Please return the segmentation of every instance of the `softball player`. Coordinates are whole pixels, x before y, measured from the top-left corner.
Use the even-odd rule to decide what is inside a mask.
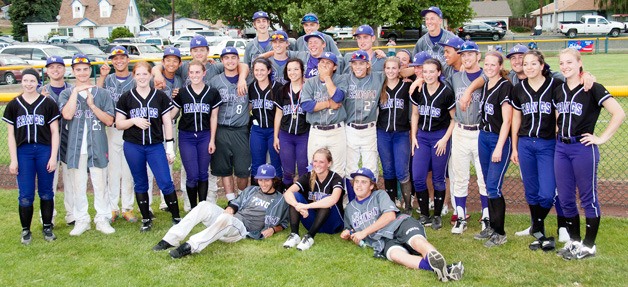
[[[474,237],[479,240],[487,240],[484,245],[490,247],[506,244],[506,234],[504,230],[505,213],[506,207],[502,191],[503,180],[509,164],[511,147],[509,135],[512,115],[512,107],[509,102],[509,95],[512,89],[512,85],[507,78],[507,73],[503,68],[503,58],[501,54],[493,51],[486,54],[484,61],[484,72],[488,79],[482,90],[482,98],[480,102],[481,121],[478,142],[478,149],[480,162],[487,189],[489,205],[489,226]]]
[[[116,128],[124,132],[124,152],[134,180],[134,189],[139,208],[143,218],[141,232],[149,231],[152,227],[151,215],[149,211],[147,167],[147,162],[155,176],[158,185],[164,196],[168,208],[172,215],[173,225],[180,221],[178,201],[168,167],[168,163],[174,161],[174,153],[172,133],[172,120],[169,112],[172,108],[171,101],[163,92],[150,87],[151,73],[149,64],[145,62],[137,62],[133,70],[133,74],[136,87],[125,93],[120,98],[116,106]],[[164,151],[164,136],[166,144]]]
[[[298,250],[303,251],[309,249],[314,243],[314,236],[319,232],[331,234],[337,233],[342,229],[343,223],[342,215],[343,211],[342,199],[343,195],[343,181],[342,177],[330,169],[333,161],[331,152],[327,148],[322,148],[314,152],[311,172],[301,175],[298,181],[289,188],[284,194],[284,198],[289,207],[291,233],[283,245],[284,248],[292,248],[296,246]],[[308,231],[306,235],[301,239],[299,235],[299,226],[301,222]]]
[[[391,261],[413,269],[432,271],[437,274],[439,280],[445,282],[449,280],[461,280],[464,272],[464,266],[459,262],[448,266],[444,257],[427,240],[423,224],[406,214],[397,215],[398,210],[383,190],[375,190],[376,178],[372,171],[366,168],[361,168],[351,174],[356,195],[356,199],[351,201],[346,207],[344,219],[344,229],[340,236],[343,240],[350,240],[359,245],[365,244],[375,249],[375,258],[386,258]]]
[[[560,52],[560,68],[567,81],[556,90],[553,104],[557,112],[558,137],[554,159],[554,167],[558,192],[567,221],[570,240],[560,252],[565,259],[581,259],[597,255],[595,242],[600,222],[601,213],[597,193],[597,168],[600,158],[598,146],[608,141],[618,129],[625,118],[625,113],[619,104],[602,85],[596,83],[591,90],[585,92],[581,82],[582,63],[580,53],[573,49],[566,49]],[[594,129],[602,106],[611,113],[611,120],[601,136],[594,136]],[[583,241],[580,234],[580,220],[576,200],[576,187],[578,188],[580,203],[585,212],[586,233]]]
[[[399,59],[401,68],[407,68],[411,62],[412,60],[412,56],[411,52],[405,49],[400,49],[396,54],[395,56]]]
[[[202,81],[206,71],[204,66],[201,62],[194,60],[189,64],[189,78],[192,83],[181,90],[179,94],[174,100],[171,115],[175,115],[181,111],[181,118],[179,122],[179,149],[183,166],[187,172],[186,185],[186,192],[190,201],[191,208],[195,207],[197,203],[206,200],[208,193],[208,173],[211,155],[215,150],[215,142],[218,109],[221,103],[220,95],[217,90],[208,86]]]
[[[412,191],[411,183],[408,170],[410,155],[410,143],[409,138],[410,124],[408,120],[410,117],[410,99],[408,91],[411,83],[402,81],[400,73],[401,66],[401,61],[395,57],[390,57],[385,61],[384,70],[386,78],[383,84],[378,105],[379,114],[377,120],[377,148],[382,165],[385,189],[393,203],[397,196],[397,181],[401,186],[401,191],[404,199],[406,199],[406,212],[411,215],[412,209],[412,203],[411,199]]]
[[[446,189],[445,174],[451,146],[450,140],[454,127],[455,99],[453,91],[439,80],[442,70],[440,62],[435,59],[428,59],[423,64],[423,77],[424,83],[422,89],[413,94],[411,99],[413,103],[411,121],[411,146],[414,157],[412,162],[414,187],[417,192],[418,201],[421,214],[419,221],[425,226],[431,226],[435,231],[442,227],[441,214],[446,195]],[[430,169],[432,173],[432,180],[434,191],[434,217],[429,216],[429,195],[427,191],[426,178]]]
[[[295,47],[296,48],[292,50],[305,52],[309,50],[308,49],[307,40],[305,40],[305,36],[314,32],[318,32],[320,27],[319,20],[316,14],[312,13],[308,13],[303,16],[301,23],[305,34],[297,39]],[[331,52],[335,54],[339,57],[342,55],[337,46],[335,42],[331,36],[327,34],[323,34],[325,43],[329,43],[327,44],[322,52]]]
[[[23,76],[21,84],[23,92],[7,104],[2,118],[7,124],[7,137],[10,159],[9,172],[17,176],[18,190],[18,206],[20,221],[22,227],[21,236],[21,243],[26,245],[31,243],[32,235],[30,230],[33,213],[33,205],[35,194],[35,183],[36,177],[43,225],[42,233],[46,241],[52,241],[57,238],[54,234],[52,221],[54,206],[54,194],[52,188],[54,171],[57,166],[57,153],[59,149],[59,134],[58,125],[59,111],[57,106],[53,100],[37,93],[36,88],[39,82],[38,72],[33,69],[27,69],[21,72]]]
[[[228,206],[224,209],[211,202],[202,202],[182,219],[180,223],[170,228],[161,241],[153,247],[154,252],[164,250],[180,245],[176,249],[170,251],[170,256],[175,259],[195,253],[199,253],[210,244],[217,240],[230,243],[236,242],[247,237],[258,239],[268,238],[287,227],[288,207],[283,198],[281,192],[278,188],[281,183],[280,179],[276,177],[275,168],[271,165],[266,164],[260,166],[255,177],[260,186],[249,186],[235,199],[229,202]],[[190,237],[188,241],[183,244],[178,243],[183,240],[197,224],[202,222],[206,226],[204,230]]]
[[[211,161],[211,171],[213,175],[221,177],[226,194],[227,199],[231,200],[235,199],[233,177],[234,173],[237,178],[236,186],[238,190],[243,190],[248,184],[250,174],[251,158],[251,154],[249,144],[249,137],[248,124],[249,122],[248,95],[242,96],[238,95],[236,89],[236,85],[239,75],[237,67],[239,62],[239,56],[237,50],[232,47],[226,47],[221,54],[221,59],[226,71],[214,77],[210,82],[210,86],[218,90],[222,100],[222,105],[218,113],[218,126],[216,134],[216,151],[213,155]]]
[[[544,221],[554,202],[556,195],[556,187],[555,178],[551,176],[541,176],[554,174],[554,154],[556,142],[556,122],[555,109],[552,105],[553,93],[554,89],[560,86],[562,82],[551,77],[546,69],[543,55],[538,51],[527,51],[524,56],[524,71],[527,77],[513,88],[511,95],[511,103],[513,107],[512,134],[512,145],[513,149],[511,159],[515,164],[519,164],[527,201],[530,209],[532,226],[529,234],[536,239],[528,246],[532,250],[542,249],[548,251],[555,249],[554,237],[545,237]]]
[[[359,26],[353,36],[355,37],[359,49],[365,52],[368,57],[366,61],[370,63],[370,70],[374,72],[383,72],[386,55],[382,50],[373,50],[373,45],[376,40],[376,36],[372,27],[368,25]],[[344,59],[344,63],[350,63],[354,60],[352,53],[346,53]],[[341,70],[344,74],[348,74],[352,72],[352,65],[347,65]]]
[[[73,205],[72,213],[76,222],[74,228],[70,233],[71,236],[78,236],[90,229],[90,216],[88,212],[87,185],[88,169],[94,193],[94,208],[96,212],[94,219],[97,230],[105,234],[110,234],[116,231],[109,223],[111,214],[110,199],[107,188],[107,179],[108,153],[107,136],[105,128],[112,125],[114,121],[114,110],[113,101],[106,89],[95,87],[90,83],[91,64],[86,55],[76,54],[72,59],[72,71],[76,79],[75,88],[64,90],[60,95],[58,104],[68,129],[68,142],[66,154],[64,159],[68,168],[68,177],[66,182],[70,187],[71,193],[64,195],[72,197]]]
[[[442,46],[436,43],[445,43],[450,38],[456,37],[454,34],[442,28],[443,20],[443,16],[442,11],[437,7],[433,6],[421,11],[420,15],[424,18],[428,32],[419,39],[414,47],[413,54],[416,54],[422,51],[427,52],[431,57],[436,59],[445,64],[445,60],[443,55],[444,51]]]
[[[253,26],[256,31],[256,37],[252,40],[248,42],[245,48],[244,63],[250,66],[252,65],[253,60],[257,58],[261,54],[272,50],[272,46],[270,43],[270,36],[268,31],[270,24],[270,18],[267,12],[262,11],[258,11],[254,13],[252,18],[253,22]]]

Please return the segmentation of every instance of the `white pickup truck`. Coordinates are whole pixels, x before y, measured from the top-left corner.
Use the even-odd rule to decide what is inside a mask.
[[[609,35],[613,37],[618,37],[621,32],[625,30],[625,24],[619,22],[609,21],[602,16],[592,15],[583,15],[580,21],[566,22],[560,22],[560,32],[570,38],[574,38],[579,34],[596,34]]]

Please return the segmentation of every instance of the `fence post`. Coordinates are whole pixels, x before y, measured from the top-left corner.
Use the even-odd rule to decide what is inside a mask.
[[[595,54],[599,54],[599,38],[600,37],[596,38],[596,41],[595,48],[596,46],[595,50]]]
[[[608,49],[609,39],[608,34],[605,38],[605,54],[608,54]]]

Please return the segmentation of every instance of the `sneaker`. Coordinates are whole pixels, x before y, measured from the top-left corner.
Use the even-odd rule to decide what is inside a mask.
[[[302,239],[300,243],[297,246],[297,250],[302,251],[309,249],[314,244],[314,240],[315,239],[311,238],[307,233]]]
[[[448,265],[447,268],[447,278],[450,280],[456,281],[461,280],[464,273],[464,267],[462,263],[463,262],[456,262],[458,263]]]
[[[73,220],[74,221],[67,222],[66,225],[69,226],[74,226],[75,225],[75,221]]]
[[[448,210],[449,212],[448,207],[446,203],[443,207],[441,212],[441,216],[445,216],[448,212]]]
[[[516,236],[526,236],[530,235],[530,231],[531,227],[527,227],[526,229],[516,232],[515,233]]]
[[[483,230],[490,227],[490,221],[488,217],[487,217],[480,219],[481,225],[481,230]]]
[[[573,241],[572,243],[571,241],[569,246],[565,245],[565,247],[557,252],[557,255],[560,251],[562,254],[563,259],[568,260],[576,259],[576,257],[582,247],[582,243],[578,241]]]
[[[173,218],[172,221],[172,225],[176,225],[181,222],[182,219],[180,218]]]
[[[595,245],[592,247],[588,247],[584,245],[580,248],[578,253],[576,253],[576,259],[581,260],[579,259],[584,259],[588,257],[594,257],[596,254],[596,245]]]
[[[140,229],[140,232],[147,232],[151,230],[152,228],[152,220],[150,219],[142,219],[142,225]]]
[[[83,233],[91,228],[89,222],[77,222],[76,221],[75,226],[72,231],[70,231],[69,235],[72,236],[79,236],[83,234]]]
[[[439,280],[439,281],[446,282],[448,281],[447,274],[447,267],[445,259],[438,251],[434,250],[431,250],[427,255],[427,260],[430,266],[437,275]]]
[[[431,217],[423,215],[421,215],[419,219],[419,221],[424,227],[428,227],[432,225],[433,221],[433,219]]]
[[[164,240],[162,240],[156,244],[152,249],[154,251],[161,251],[166,250],[170,248],[175,247]]]
[[[573,249],[576,249],[577,245],[578,242],[572,241],[570,240],[564,244],[563,248],[560,249],[556,251],[556,255],[564,258],[568,253],[572,253]],[[568,258],[567,260],[571,259],[572,258]]]
[[[555,250],[555,242],[554,237],[548,237],[541,241],[541,246],[542,250],[546,252]]]
[[[22,230],[21,235],[21,243],[25,245],[29,245],[31,243],[32,239],[32,234],[30,230]]]
[[[533,251],[535,251],[541,248],[541,241],[537,239],[538,240],[535,240],[531,243],[529,245],[529,249]]]
[[[452,234],[462,234],[467,228],[467,224],[466,220],[458,219],[451,231]]]
[[[120,216],[120,211],[119,211],[115,210],[117,211],[112,211],[111,214],[110,223],[114,223],[116,219],[117,220]]]
[[[284,248],[291,248],[295,247],[300,243],[301,239],[298,234],[294,233],[291,233],[286,240],[283,245]]]
[[[494,234],[494,230],[489,226],[488,227],[483,229],[480,233],[475,235],[474,238],[474,239],[479,240],[487,240],[491,238],[492,234]]]
[[[169,252],[170,256],[174,259],[178,259],[191,254],[191,248],[190,244],[186,242],[175,249],[174,249]]]
[[[458,216],[456,214],[452,214],[450,221],[451,225],[455,225],[458,219]],[[470,219],[470,215],[468,214],[467,213],[465,220],[469,220]]]
[[[565,243],[569,241],[570,241],[570,237],[566,227],[562,227],[558,228],[558,242]]]
[[[132,210],[128,210],[130,211],[126,211],[122,212],[122,217],[127,221],[132,223],[137,222],[137,218],[134,214]]]
[[[96,223],[96,229],[104,234],[110,234],[115,233],[115,229],[106,221],[101,221]]]
[[[497,233],[493,232],[489,240],[487,240],[484,244],[485,247],[489,248],[498,246],[503,245],[507,242],[507,238],[506,235],[501,235]]]
[[[442,228],[442,220],[441,216],[434,216],[432,221],[432,225],[431,226],[433,230],[438,230]]]
[[[42,231],[44,238],[45,241],[50,242],[54,241],[57,238],[53,232],[53,227],[51,226],[47,226],[42,229]]]

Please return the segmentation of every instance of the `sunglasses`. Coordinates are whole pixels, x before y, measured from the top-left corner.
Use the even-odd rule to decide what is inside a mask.
[[[72,64],[86,63],[89,64],[90,62],[88,58],[80,57],[78,57],[72,60]]]
[[[122,49],[114,49],[111,51],[111,55],[125,55],[126,53],[126,51]]]
[[[302,20],[302,22],[318,22],[318,19],[316,17],[311,15],[309,15],[305,16]]]
[[[367,59],[367,55],[364,54],[354,53],[351,58],[353,60],[362,60],[366,61]]]
[[[281,34],[274,34],[271,36],[271,40],[286,40],[285,36]]]

